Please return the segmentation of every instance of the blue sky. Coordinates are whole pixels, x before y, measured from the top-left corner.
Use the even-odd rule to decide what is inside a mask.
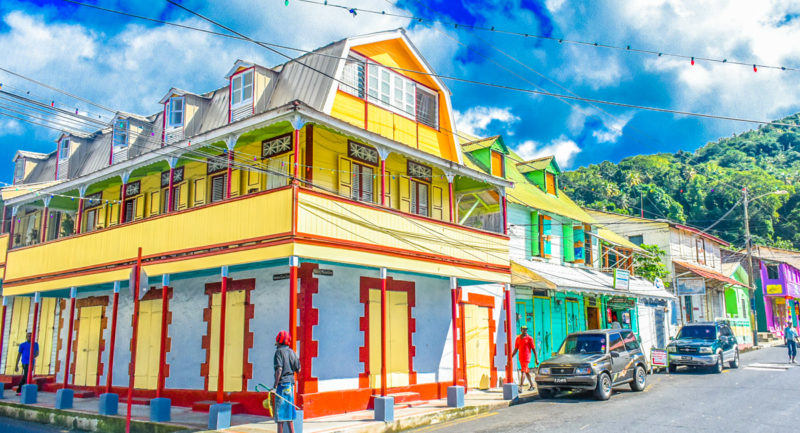
[[[682,60],[459,28],[446,24],[453,21],[515,31],[691,55],[742,60],[753,63],[800,66],[800,4],[791,1],[753,2],[658,0],[649,1],[481,0],[329,0],[334,3],[425,17],[423,22],[362,12],[353,18],[347,11],[290,0],[287,8],[282,0],[234,0],[210,3],[188,0],[182,3],[257,39],[309,50],[347,36],[404,27],[437,72],[469,79],[642,105],[764,120],[776,119],[800,111],[800,72],[761,69],[756,73],[749,67]],[[0,66],[44,82],[111,108],[147,115],[158,111],[158,100],[173,86],[201,93],[225,85],[224,74],[240,58],[273,67],[284,59],[252,44],[115,15],[64,2],[2,0],[0,4]],[[752,128],[755,124],[695,118],[582,103],[449,81],[460,130],[482,135],[503,134],[507,143],[526,157],[555,154],[564,169],[607,160],[617,161],[632,154],[693,150],[707,142]],[[0,181],[10,181],[13,153],[18,149],[46,152],[54,150],[56,131],[0,116],[0,167]],[[99,1],[91,2],[109,8],[209,29],[210,25],[163,1]],[[31,97],[96,117],[110,113],[0,72],[0,82],[13,91],[31,92]]]

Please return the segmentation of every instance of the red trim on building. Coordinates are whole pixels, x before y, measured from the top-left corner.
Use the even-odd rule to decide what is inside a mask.
[[[93,296],[76,300],[76,308],[78,312],[77,316],[80,317],[80,309],[84,307],[100,306],[103,307],[100,334],[99,336],[98,363],[96,382],[95,386],[99,387],[100,378],[103,374],[104,368],[102,361],[102,355],[105,349],[105,340],[103,337],[104,331],[107,327],[107,321],[106,310],[109,303],[109,296]],[[77,344],[73,341],[72,348],[72,362],[68,370],[72,376],[72,380],[74,385],[76,363],[77,363]],[[74,332],[76,336],[80,336],[80,319],[74,321]]]
[[[488,309],[489,343],[489,347],[491,359],[490,380],[490,387],[495,387],[497,384],[497,368],[495,360],[497,351],[496,344],[497,323],[494,318],[495,300],[495,296],[472,293],[468,293],[466,300],[461,299],[459,309],[461,318],[459,322],[461,347],[460,348],[461,366],[463,373],[462,381],[465,388],[469,387],[467,376],[466,341],[463,337],[466,335],[465,320],[465,305],[468,304],[474,305]]]
[[[318,378],[312,375],[312,361],[319,356],[319,342],[313,338],[314,327],[319,324],[319,310],[313,306],[313,298],[319,291],[319,280],[313,276],[313,271],[320,266],[314,263],[301,263],[298,272],[300,283],[300,292],[298,298],[298,303],[300,311],[300,321],[299,338],[301,350],[300,355],[301,370],[298,391],[300,395],[300,403],[303,403],[304,394],[316,393],[318,389]]]

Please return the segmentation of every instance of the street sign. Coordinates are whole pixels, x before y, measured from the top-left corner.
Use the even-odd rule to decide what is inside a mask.
[[[691,278],[676,278],[676,293],[678,296],[699,295],[704,295],[706,292],[705,279],[703,278],[689,277]]]
[[[653,348],[651,350],[651,365],[654,367],[668,367],[668,354],[666,350]]]
[[[148,289],[148,277],[146,273],[142,267],[139,277],[139,300],[147,293]],[[129,288],[131,297],[135,296],[135,292],[134,290],[136,282],[135,283],[135,278],[137,266],[135,264],[131,269],[129,277]]]
[[[628,270],[618,269],[614,268],[614,275],[613,273],[614,278],[613,287],[616,289],[629,290],[630,277],[630,273]]]

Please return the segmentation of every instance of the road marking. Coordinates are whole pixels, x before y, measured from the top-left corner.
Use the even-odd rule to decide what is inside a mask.
[[[488,412],[484,413],[475,415],[468,417],[463,418],[449,422],[446,422],[429,426],[428,426],[415,431],[422,432],[433,431],[437,430],[454,425],[460,424],[466,422],[488,417],[493,416],[498,414],[498,412]]]
[[[765,363],[754,363],[752,364],[748,364],[745,369],[761,371],[785,371],[793,367],[793,364]]]

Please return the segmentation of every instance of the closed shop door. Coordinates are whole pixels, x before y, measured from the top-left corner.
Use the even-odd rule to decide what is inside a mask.
[[[534,321],[533,336],[540,362],[550,358],[553,351],[553,342],[551,316],[550,305],[552,300],[545,298],[534,298],[533,302],[534,310]]]
[[[409,386],[409,351],[408,328],[408,292],[388,290],[386,294],[387,309],[387,343],[386,348],[387,388]],[[371,388],[381,388],[381,291],[376,289],[369,289],[369,305],[370,383]]]
[[[136,368],[134,380],[134,389],[155,389],[157,385],[161,338],[162,304],[160,299],[139,302],[139,318],[137,334],[136,361]]]
[[[99,344],[101,335],[101,323],[104,306],[92,306],[90,307],[81,307],[79,314],[79,325],[76,352],[75,368],[73,380],[73,385],[84,386],[97,386],[97,377],[99,357]]]
[[[31,298],[27,297],[15,297],[13,304],[11,316],[11,323],[7,346],[8,348],[7,353],[5,374],[10,375],[19,374],[14,371],[15,367],[15,363],[18,352],[19,345],[25,342],[29,318]]]
[[[36,339],[40,349],[39,356],[35,363],[35,374],[40,375],[49,375],[51,370],[52,358],[54,354],[53,345],[53,340],[56,312],[57,298],[42,298],[40,315]]]
[[[534,335],[533,314],[533,302],[528,300],[516,301],[516,335],[521,335],[521,328],[523,325],[528,327],[528,334],[530,335],[535,339]],[[515,368],[519,369],[521,367],[519,363],[519,359],[518,356],[515,360]],[[535,366],[535,362],[531,356],[530,368]]]
[[[567,299],[565,303],[566,313],[566,325],[567,333],[577,332],[581,330],[580,322],[580,318],[579,305],[577,301],[573,300]]]
[[[640,304],[638,308],[638,333],[641,340],[642,349],[645,355],[649,358],[652,348],[656,346],[656,341],[655,336],[656,332],[655,327],[656,326],[655,319],[654,308]]]
[[[224,355],[224,374],[223,391],[243,391],[245,309],[245,290],[226,292],[225,350]],[[213,293],[212,298],[212,312],[208,385],[208,391],[217,391],[219,371],[219,337],[221,302],[221,293]]]
[[[490,388],[491,360],[489,322],[489,308],[468,304],[464,305],[465,340],[467,372],[467,385],[471,388],[486,389]]]

